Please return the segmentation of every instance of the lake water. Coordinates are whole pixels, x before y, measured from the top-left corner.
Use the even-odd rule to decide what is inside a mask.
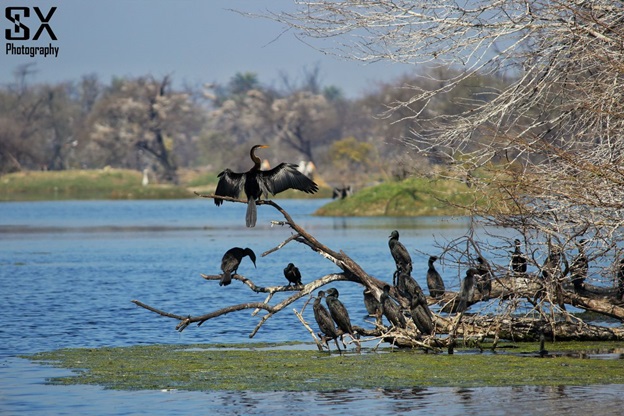
[[[134,299],[173,313],[200,315],[234,303],[263,300],[265,295],[252,293],[236,280],[225,289],[200,277],[200,273],[219,274],[222,253],[234,246],[251,247],[258,256],[256,269],[246,257],[238,271],[263,287],[286,283],[281,270],[292,260],[300,269],[305,282],[340,269],[303,245],[293,242],[267,257],[259,256],[292,235],[289,228],[269,225],[270,220],[282,220],[278,212],[267,206],[259,207],[258,226],[252,230],[244,227],[244,204],[227,204],[217,209],[209,199],[165,201],[84,201],[0,203],[0,303],[2,310],[0,332],[0,414],[52,415],[57,414],[215,414],[273,414],[280,412],[307,414],[407,414],[425,411],[429,414],[577,414],[590,413],[619,414],[624,404],[623,386],[482,388],[474,389],[444,388],[288,393],[149,391],[113,391],[91,386],[53,386],[45,383],[46,378],[68,373],[64,370],[37,365],[16,356],[23,354],[69,347],[126,346],[144,344],[174,344],[274,341],[312,341],[293,313],[283,312],[268,321],[251,341],[248,336],[259,320],[244,312],[224,316],[176,333],[176,321],[158,316],[130,303]],[[332,249],[343,250],[372,275],[389,282],[394,265],[386,245],[390,231],[400,229],[402,241],[412,250],[415,275],[423,287],[429,254],[440,254],[435,243],[463,235],[469,225],[466,219],[424,218],[318,218],[310,214],[327,200],[285,200],[279,202],[299,224]],[[361,299],[361,287],[338,281],[335,285],[354,322],[362,326],[365,312]],[[451,290],[459,287],[458,270],[442,264],[438,266]],[[313,322],[311,307],[306,309],[306,320]],[[306,298],[294,305],[300,309]]]

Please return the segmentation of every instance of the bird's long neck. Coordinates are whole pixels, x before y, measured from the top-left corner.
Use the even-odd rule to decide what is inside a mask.
[[[257,147],[258,146],[255,146],[251,148],[250,152],[250,156],[253,162],[254,162],[254,166],[253,169],[256,170],[260,170],[261,164],[261,159],[255,155],[255,151]]]

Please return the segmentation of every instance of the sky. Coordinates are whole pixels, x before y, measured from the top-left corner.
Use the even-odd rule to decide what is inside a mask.
[[[407,66],[388,63],[365,64],[324,54],[296,38],[294,33],[280,23],[266,19],[246,17],[234,11],[252,12],[293,10],[293,0],[62,0],[49,1],[22,0],[2,3],[0,21],[2,48],[0,52],[0,85],[14,82],[14,71],[20,65],[34,61],[36,72],[32,82],[57,82],[78,80],[83,75],[96,74],[102,82],[108,83],[113,76],[132,77],[151,74],[158,77],[170,74],[176,83],[187,83],[192,85],[215,82],[225,84],[236,72],[254,72],[263,84],[280,86],[280,74],[284,73],[292,80],[301,79],[305,69],[319,67],[322,86],[336,85],[350,98],[355,98],[371,90],[380,82],[389,82],[412,69]],[[5,15],[7,6],[29,7],[30,15],[19,20],[30,29],[29,40],[8,40],[6,30],[12,31],[10,37],[25,36],[14,31],[15,25]],[[58,56],[34,57],[6,51],[9,42],[18,47],[58,47]],[[52,40],[48,30],[43,30],[38,40],[34,40],[34,34],[42,23],[33,8],[38,7],[44,18],[53,6],[57,8],[47,22],[57,41]]]

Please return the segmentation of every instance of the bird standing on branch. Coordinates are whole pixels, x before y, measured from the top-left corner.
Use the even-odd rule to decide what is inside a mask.
[[[256,268],[256,254],[249,248],[245,248],[235,247],[228,250],[222,257],[221,268],[223,274],[219,284],[221,286],[228,286],[231,282],[231,275],[236,274],[239,266],[243,257],[248,255]]]
[[[389,293],[390,289],[390,285],[385,285],[383,288],[383,292],[380,298],[380,302],[382,306],[382,313],[388,320],[392,325],[398,328],[406,328],[406,321],[404,316],[401,311],[399,305],[394,302],[391,298]]]
[[[402,272],[407,274],[411,274],[412,268],[412,262],[411,257],[409,253],[405,247],[399,240],[399,234],[397,230],[393,230],[390,235],[388,243],[392,256],[395,261],[396,265],[396,272],[394,276],[394,283],[396,286],[396,278],[397,274]]]
[[[333,319],[327,309],[321,304],[321,300],[325,297],[325,292],[320,290],[313,304],[313,310],[315,319],[322,335],[322,340],[329,349],[329,346],[327,341],[333,339],[339,351],[340,349],[337,339],[340,336],[341,332],[335,327]]]
[[[475,283],[475,277],[478,273],[477,269],[471,268],[466,271],[466,277],[462,280],[460,290],[458,295],[459,301],[457,308],[457,312],[464,312],[469,306],[470,301],[472,300]]]
[[[219,181],[214,195],[238,198],[241,191],[245,192],[248,202],[246,214],[246,227],[254,227],[257,220],[256,200],[260,199],[263,195],[267,196],[270,194],[274,195],[288,189],[296,189],[308,193],[314,193],[318,191],[318,185],[302,173],[297,170],[297,164],[281,163],[274,168],[266,171],[261,171],[261,159],[255,155],[256,149],[270,147],[266,145],[254,145],[249,152],[254,165],[250,170],[244,173],[236,173],[229,169],[225,169],[218,175]],[[215,197],[214,202],[219,207],[224,201]]]
[[[355,335],[347,309],[342,302],[338,299],[339,293],[337,289],[333,288],[329,288],[326,293],[326,303],[332,318],[336,324],[344,333],[349,333],[354,339]]]
[[[445,291],[445,286],[442,278],[439,272],[435,269],[434,262],[439,258],[436,256],[430,256],[428,263],[428,269],[426,277],[428,289],[431,297],[439,297],[443,295]]]
[[[291,264],[290,262],[284,270],[284,275],[289,282],[288,286],[293,285],[297,286],[298,285],[302,285],[301,276],[299,269],[292,263]]]
[[[515,248],[512,254],[511,261],[511,267],[513,272],[519,274],[525,274],[527,271],[527,258],[521,250],[521,241],[518,239],[514,239]]]

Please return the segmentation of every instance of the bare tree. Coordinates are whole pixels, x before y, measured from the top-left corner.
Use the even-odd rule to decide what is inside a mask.
[[[152,77],[142,77],[132,80],[119,80],[112,85],[102,98],[97,101],[91,113],[91,139],[103,149],[106,164],[142,170],[149,161],[162,179],[169,182],[177,182],[177,164],[174,156],[176,144],[193,136],[194,132],[192,127],[198,108],[191,101],[187,93],[172,90],[170,77],[166,76],[159,80]]]
[[[479,255],[498,252],[492,275],[497,279],[508,276],[504,255],[518,237],[537,277],[555,250],[562,260],[549,282],[541,282],[540,298],[546,302],[526,301],[547,320],[556,321],[553,311],[566,314],[565,302],[576,303],[567,287],[570,275],[567,259],[575,256],[579,238],[586,239],[590,274],[585,290],[595,296],[612,287],[623,242],[624,182],[623,158],[624,138],[624,4],[610,1],[475,0],[466,2],[384,0],[365,2],[349,0],[339,2],[321,1],[296,1],[297,11],[263,15],[290,27],[297,35],[325,52],[365,62],[390,61],[418,65],[422,82],[406,83],[396,101],[391,103],[385,115],[392,123],[410,119],[412,129],[400,139],[416,154],[433,155],[447,166],[447,175],[467,182],[483,200],[465,206],[478,222],[515,230],[517,234],[496,236],[507,243],[488,244],[471,234],[462,244],[442,243],[441,248],[462,267],[470,267]],[[477,81],[481,87],[479,95],[452,97],[449,93]],[[451,111],[437,112],[435,106],[442,99],[450,100]]]

